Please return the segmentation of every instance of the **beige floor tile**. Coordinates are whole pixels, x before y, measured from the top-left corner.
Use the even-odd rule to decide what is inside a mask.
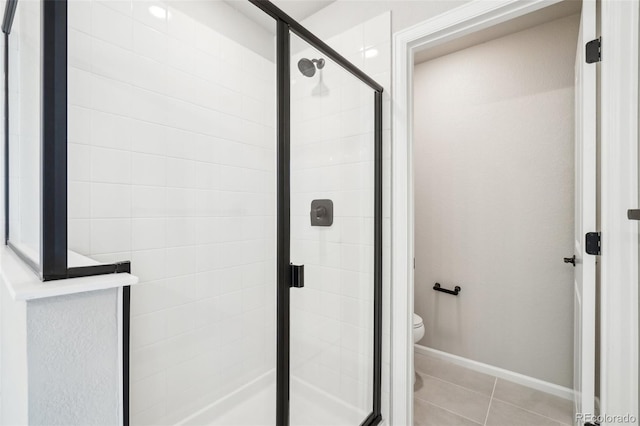
[[[495,377],[481,373],[441,360],[428,356],[416,353],[414,359],[416,371],[447,381],[489,396],[491,395],[494,387]]]
[[[550,419],[498,400],[494,399],[493,398],[487,419],[486,426],[562,426],[562,424]]]
[[[484,423],[487,411],[489,405],[490,397],[470,390],[454,384],[446,382],[430,376],[420,373],[421,385],[414,393],[415,397],[431,403],[459,415],[480,423]]]
[[[562,398],[533,389],[511,382],[502,379],[498,379],[494,394],[494,398],[506,402],[553,419],[565,424],[572,424],[573,416],[573,402]]]
[[[414,398],[414,426],[478,426],[482,423],[477,423],[465,418],[452,413],[418,398]]]

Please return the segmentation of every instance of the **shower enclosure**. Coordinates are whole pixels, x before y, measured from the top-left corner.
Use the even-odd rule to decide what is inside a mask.
[[[5,11],[6,199],[8,244],[45,280],[132,271],[141,281],[126,292],[125,323],[131,325],[123,337],[123,403],[125,424],[241,425],[375,425],[381,421],[382,242],[382,87],[352,63],[268,1],[249,0],[239,14],[232,1],[132,1],[64,0],[35,2],[8,0]]]

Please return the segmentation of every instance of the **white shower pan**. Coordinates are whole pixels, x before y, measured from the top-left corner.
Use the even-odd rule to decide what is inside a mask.
[[[181,426],[271,426],[276,424],[275,398],[276,390],[275,370],[272,370],[231,394],[178,423]],[[290,425],[295,426],[352,426],[358,424],[368,413],[349,405],[327,393],[305,382],[293,377],[290,392],[291,406],[296,408],[291,412]]]

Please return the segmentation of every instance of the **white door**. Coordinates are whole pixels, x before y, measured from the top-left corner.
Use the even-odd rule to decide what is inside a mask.
[[[596,63],[587,64],[585,60],[585,46],[587,42],[596,38],[596,5],[594,0],[584,0],[583,4],[575,67],[575,199],[575,224],[574,253],[576,257],[574,285],[575,298],[574,347],[574,370],[575,414],[594,414],[595,380],[595,331],[596,321],[595,304],[596,256],[585,253],[585,233],[596,231]],[[585,419],[576,415],[576,424],[584,425]]]

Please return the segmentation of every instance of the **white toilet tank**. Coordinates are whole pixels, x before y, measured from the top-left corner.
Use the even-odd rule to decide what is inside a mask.
[[[414,313],[413,316],[413,339],[414,343],[418,342],[424,335],[425,331],[423,322],[422,318],[418,315]]]

